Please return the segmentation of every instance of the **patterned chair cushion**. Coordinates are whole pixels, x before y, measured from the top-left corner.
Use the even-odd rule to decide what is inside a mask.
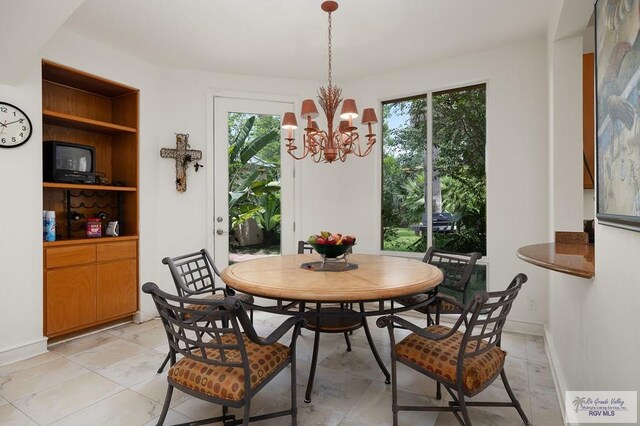
[[[216,366],[187,358],[182,358],[168,370],[168,379],[174,383],[195,391],[218,398],[236,401],[240,400],[245,396],[244,375],[244,369],[239,367]],[[255,388],[274,374],[280,366],[288,362],[291,352],[289,348],[279,343],[268,345],[260,345],[253,342],[243,333],[243,338],[249,361],[251,374],[250,378],[251,388]],[[225,350],[227,362],[241,362],[240,350]],[[237,341],[232,334],[225,334],[222,339],[223,344],[233,344]],[[212,349],[207,349],[207,357],[219,360],[219,351]]]
[[[456,385],[456,372],[458,357],[458,353],[463,336],[462,332],[456,332],[450,337],[443,340],[431,340],[412,333],[397,344],[395,350],[398,360],[413,363],[428,371],[445,382]],[[506,353],[497,346],[487,352],[465,359],[463,363],[463,387],[466,393],[472,395],[483,389],[485,384],[499,374],[503,366]],[[439,325],[435,325],[425,329],[432,334],[444,335],[449,332],[450,328]],[[466,352],[473,351],[474,345],[468,345]],[[480,347],[487,347],[486,343],[482,342]]]
[[[450,302],[448,299],[452,300],[456,300],[443,295],[440,295],[441,299],[440,312],[443,313],[461,313],[462,311],[461,309],[457,307],[454,303]],[[434,306],[434,310],[435,312],[435,308]]]

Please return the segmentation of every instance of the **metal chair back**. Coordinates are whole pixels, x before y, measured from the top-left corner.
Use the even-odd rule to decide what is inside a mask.
[[[163,292],[153,283],[146,283],[143,287],[144,292],[151,295],[155,304],[166,333],[170,349],[171,365],[175,364],[177,354],[209,365],[236,368],[243,368],[245,372],[246,389],[250,388],[249,378],[250,374],[248,357],[242,336],[242,328],[248,333],[256,333],[241,303],[235,297],[226,297],[224,301],[200,300],[196,309],[192,304],[193,299],[173,295]],[[204,310],[201,305],[207,306]]]
[[[216,288],[215,283],[215,277],[220,275],[210,255],[205,248],[197,252],[171,258],[167,257],[162,260],[162,263],[168,265],[179,296],[186,296],[207,293],[211,293]]]
[[[474,295],[473,302],[468,305],[460,318],[472,315],[468,322],[460,347],[458,359],[459,371],[462,371],[462,364],[465,358],[477,356],[489,351],[496,346],[500,346],[501,336],[505,322],[515,299],[527,279],[526,275],[521,273],[515,277],[504,291],[492,292],[480,291]]]
[[[458,253],[442,250],[437,250],[433,247],[429,247],[423,259],[423,262],[431,264],[440,268],[443,272],[444,277],[442,282],[439,286],[461,294],[462,303],[466,304],[465,291],[470,281],[476,263],[482,256],[480,252],[464,253]]]
[[[297,254],[313,253],[313,247],[310,245],[305,241],[300,240],[298,243]]]

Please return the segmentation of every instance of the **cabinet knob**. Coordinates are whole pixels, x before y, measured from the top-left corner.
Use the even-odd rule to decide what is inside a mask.
[[[223,235],[224,233],[225,232],[221,229],[217,229],[216,232],[217,235]]]

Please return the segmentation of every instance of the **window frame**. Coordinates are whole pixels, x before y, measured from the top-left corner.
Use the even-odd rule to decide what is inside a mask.
[[[427,169],[425,177],[428,183],[429,192],[432,192],[433,160],[433,99],[434,95],[478,88],[484,88],[485,94],[485,190],[486,194],[485,207],[487,224],[486,225],[485,245],[487,254],[476,262],[481,265],[486,265],[487,289],[489,288],[489,226],[489,208],[488,204],[489,184],[488,158],[489,136],[489,80],[477,80],[476,81],[448,86],[440,89],[433,89],[399,97],[390,97],[378,98],[381,113],[385,104],[422,98],[426,97],[427,119],[426,131],[427,141],[427,152],[431,153],[427,157]],[[382,219],[382,208],[384,184],[384,151],[383,124],[384,116],[382,116],[379,125],[380,142],[379,159],[379,175],[378,207],[380,208],[378,218],[378,231],[380,235],[378,248],[379,254],[417,259],[423,259],[424,253],[420,252],[411,252],[387,250],[383,250],[384,242]],[[427,248],[433,244],[433,233],[432,226],[429,226],[427,236]],[[432,217],[433,211],[433,203],[427,203],[427,217]]]

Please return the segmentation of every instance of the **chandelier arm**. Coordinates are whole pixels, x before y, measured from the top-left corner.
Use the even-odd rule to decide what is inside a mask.
[[[303,155],[299,156],[298,157],[295,153],[294,155],[294,151],[297,151],[297,148],[293,149],[288,149],[288,154],[295,159],[298,160],[304,159],[308,154],[308,152],[306,149],[303,151]]]
[[[364,157],[370,154],[374,145],[376,141],[374,137],[372,138],[368,138],[367,147],[363,154],[361,147],[361,146],[362,145],[358,144],[358,152],[356,153],[354,152],[357,157]]]

